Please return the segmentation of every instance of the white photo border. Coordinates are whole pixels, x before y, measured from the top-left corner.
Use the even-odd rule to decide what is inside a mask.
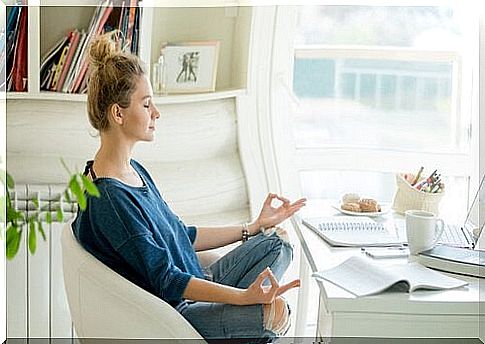
[[[196,41],[192,42],[169,43],[161,50],[164,56],[165,90],[168,93],[187,93],[208,92],[215,91],[219,53],[220,41]]]

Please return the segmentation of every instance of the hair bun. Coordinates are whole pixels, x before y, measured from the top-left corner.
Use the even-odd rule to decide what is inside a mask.
[[[105,65],[107,61],[111,58],[116,55],[117,50],[116,45],[112,38],[113,32],[108,33],[104,34],[97,37],[91,42],[89,51],[89,55],[91,63],[93,67],[98,68]]]

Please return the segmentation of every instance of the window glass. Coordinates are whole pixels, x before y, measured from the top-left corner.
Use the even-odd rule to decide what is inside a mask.
[[[462,27],[467,18],[468,14],[459,7],[439,6],[374,6],[336,5],[334,6],[303,6],[299,7],[298,28],[295,38],[295,44],[300,45],[318,44],[337,45],[397,46],[404,47],[458,47],[462,42]]]
[[[333,145],[434,152],[466,152],[469,148],[469,117],[461,113],[459,104],[463,37],[461,29],[464,20],[459,11],[449,7],[308,6],[301,6],[295,43],[293,91],[298,98],[300,107],[298,117],[293,119],[293,132],[297,148],[319,148]]]

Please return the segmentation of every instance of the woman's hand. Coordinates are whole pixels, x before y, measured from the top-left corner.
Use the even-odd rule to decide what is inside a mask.
[[[294,280],[291,282],[281,286],[279,284],[269,267],[262,271],[258,276],[254,282],[244,291],[243,296],[242,303],[243,305],[262,304],[270,304],[279,296],[291,289],[300,286],[300,280],[298,279]],[[269,286],[262,286],[263,282],[267,277],[272,284]]]
[[[265,228],[269,228],[275,226],[279,224],[291,216],[296,212],[306,205],[306,198],[302,198],[292,203],[287,199],[281,196],[274,194],[270,193],[267,197],[263,204],[260,214],[256,220],[258,231],[261,227]],[[284,203],[278,207],[272,207],[271,203],[275,199],[277,199]]]

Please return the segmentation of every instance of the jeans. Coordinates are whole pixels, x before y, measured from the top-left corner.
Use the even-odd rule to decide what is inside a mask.
[[[290,244],[282,239],[275,233],[268,236],[263,233],[259,233],[218,260],[209,267],[214,282],[238,288],[247,288],[265,268],[270,267],[276,277],[279,281],[293,258],[293,250]],[[185,301],[176,308],[205,339],[240,338],[266,339],[270,340],[276,336],[272,331],[266,330],[264,326],[264,320],[263,305],[259,304],[246,306],[241,306],[218,303]],[[268,279],[264,283],[269,284]]]

